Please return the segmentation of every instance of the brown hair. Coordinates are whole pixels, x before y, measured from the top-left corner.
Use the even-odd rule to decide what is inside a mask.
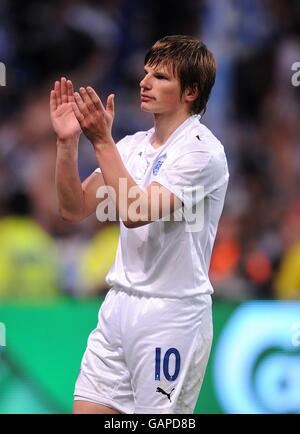
[[[205,113],[210,93],[215,81],[216,71],[216,63],[213,54],[209,51],[204,43],[195,37],[184,35],[167,36],[157,41],[146,54],[144,62],[145,65],[154,66],[162,65],[172,68],[173,74],[179,78],[181,89],[181,96],[186,89],[193,89],[197,86],[199,94],[197,98],[193,103],[191,109],[192,113],[196,114]]]

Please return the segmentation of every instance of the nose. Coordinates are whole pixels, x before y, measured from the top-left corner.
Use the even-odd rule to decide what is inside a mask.
[[[145,89],[149,90],[151,88],[151,84],[150,79],[148,74],[140,81],[140,85],[141,89]]]

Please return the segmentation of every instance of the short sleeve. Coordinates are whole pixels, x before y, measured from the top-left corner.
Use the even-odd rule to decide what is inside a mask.
[[[228,172],[225,154],[215,154],[205,151],[192,151],[169,161],[166,159],[154,181],[161,184],[178,197],[186,207],[190,208],[202,200],[214,190],[224,184],[228,179]]]

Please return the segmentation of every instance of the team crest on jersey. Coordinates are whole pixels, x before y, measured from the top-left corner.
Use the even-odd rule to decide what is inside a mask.
[[[152,172],[153,170],[153,174],[155,177],[158,173],[163,163],[167,157],[167,154],[166,153],[161,156],[160,157],[153,167]]]

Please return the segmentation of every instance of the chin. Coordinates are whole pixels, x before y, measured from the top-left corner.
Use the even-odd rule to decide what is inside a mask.
[[[145,112],[152,113],[153,113],[153,109],[150,108],[144,105],[146,103],[141,103],[141,110]]]
[[[163,113],[165,112],[163,110],[159,110],[156,108],[152,107],[146,103],[142,102],[140,108],[141,106],[141,111],[153,114],[153,115]]]

